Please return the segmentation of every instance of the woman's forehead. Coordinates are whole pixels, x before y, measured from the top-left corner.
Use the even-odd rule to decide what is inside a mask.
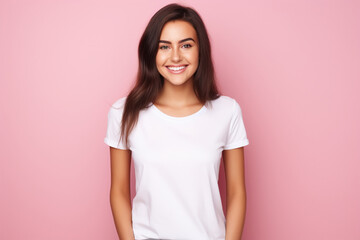
[[[175,21],[170,21],[165,24],[163,28],[161,33],[160,40],[165,40],[173,42],[174,41],[176,42],[183,39],[188,38],[192,38],[196,41],[196,32],[191,23],[181,20],[173,20]]]

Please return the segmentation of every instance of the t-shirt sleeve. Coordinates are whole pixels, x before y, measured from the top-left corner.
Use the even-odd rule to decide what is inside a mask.
[[[234,100],[232,114],[232,116],[228,130],[227,139],[223,149],[226,150],[237,148],[245,146],[249,144],[249,140],[248,140],[242,116],[242,111],[240,107],[240,106],[234,98]]]
[[[116,109],[113,104],[113,106],[111,106],[108,112],[107,126],[106,135],[104,139],[104,143],[112,147],[125,150],[128,149],[125,144],[123,137],[119,143],[120,135],[120,130],[122,114],[122,109]]]

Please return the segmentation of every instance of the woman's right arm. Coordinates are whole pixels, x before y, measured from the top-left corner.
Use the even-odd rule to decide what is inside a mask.
[[[131,206],[130,185],[130,177],[131,155],[131,150],[124,150],[110,147],[111,171],[110,203],[115,224],[118,235],[121,240],[135,240],[132,226],[132,210]]]

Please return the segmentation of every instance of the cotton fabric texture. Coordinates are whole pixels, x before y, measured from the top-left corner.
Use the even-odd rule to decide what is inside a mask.
[[[108,113],[108,122],[106,134],[104,141],[109,146],[120,149],[131,149],[134,163],[136,186],[136,194],[133,200],[132,209],[132,222],[135,239],[156,239],[225,240],[225,224],[226,220],[223,212],[218,184],[219,168],[223,150],[232,149],[245,146],[249,144],[243,120],[241,107],[235,99],[222,95],[218,99],[209,101],[196,113],[183,117],[175,117],[165,114],[152,103],[147,108],[140,111],[138,122],[129,136],[129,144],[127,148],[122,140],[119,144],[121,118],[126,97],[122,97],[112,104]]]

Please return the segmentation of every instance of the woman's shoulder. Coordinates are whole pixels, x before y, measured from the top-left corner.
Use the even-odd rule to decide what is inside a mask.
[[[115,118],[119,120],[121,117],[123,113],[124,108],[126,100],[126,95],[125,97],[121,97],[117,99],[113,102],[109,108],[108,115],[109,118]]]
[[[121,97],[117,99],[116,100],[112,105],[111,108],[118,110],[122,110],[124,107],[126,100],[127,96],[122,96],[124,97]]]
[[[223,108],[232,108],[235,103],[237,103],[237,101],[233,98],[229,96],[225,95],[221,95],[217,98],[218,99],[212,100],[212,104],[214,104],[218,107]]]

